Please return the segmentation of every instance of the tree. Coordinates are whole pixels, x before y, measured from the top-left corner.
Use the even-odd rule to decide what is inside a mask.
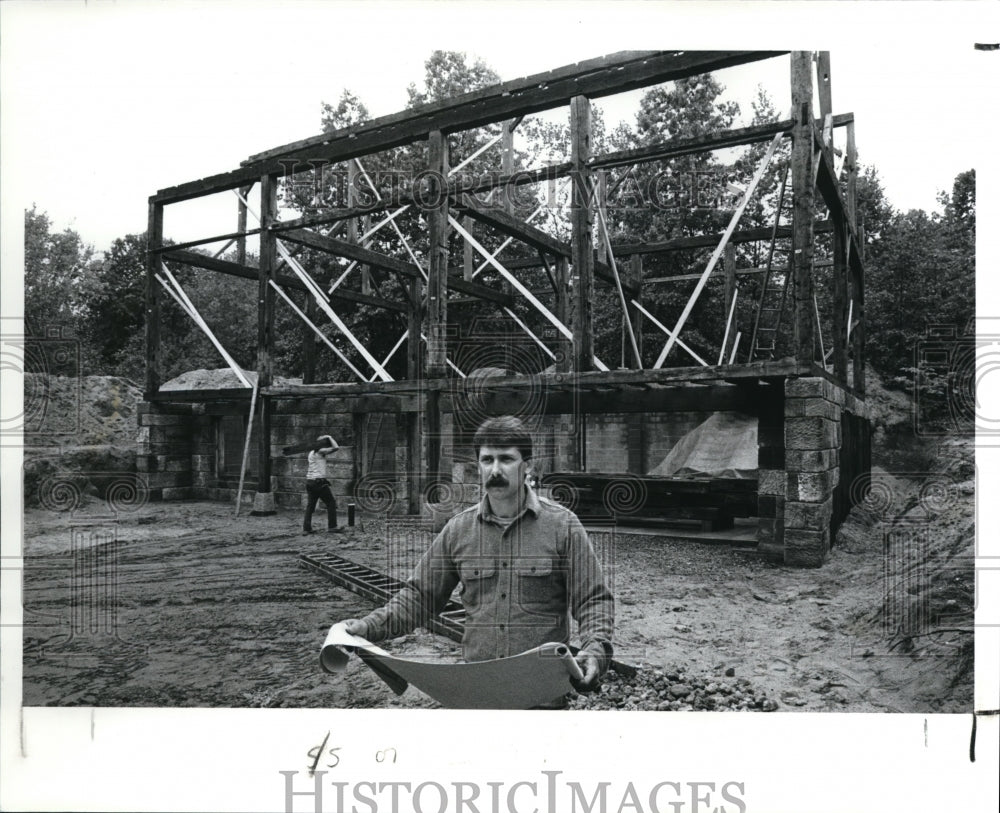
[[[92,246],[85,244],[77,232],[69,228],[54,234],[50,218],[33,204],[31,209],[25,211],[24,256],[24,308],[26,329],[29,334],[45,335],[49,328],[62,328],[78,336],[80,315],[91,289],[91,278],[88,273],[94,250]]]
[[[83,331],[104,372],[112,372],[125,361],[133,378],[137,375],[135,359],[132,353],[124,359],[122,355],[132,337],[143,332],[145,320],[146,233],[115,238],[109,251],[104,253],[103,259],[93,264],[94,277],[92,291],[83,314]]]

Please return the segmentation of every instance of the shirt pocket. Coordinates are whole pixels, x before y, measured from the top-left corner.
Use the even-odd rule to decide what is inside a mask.
[[[492,596],[495,591],[497,577],[495,561],[482,561],[480,562],[464,562],[460,564],[459,571],[462,587],[460,593],[463,605],[467,609],[473,609]]]
[[[552,557],[532,557],[517,560],[514,564],[514,571],[517,582],[517,597],[519,607],[526,612],[543,612],[549,614],[560,611],[565,603],[564,590],[558,573],[554,572]]]

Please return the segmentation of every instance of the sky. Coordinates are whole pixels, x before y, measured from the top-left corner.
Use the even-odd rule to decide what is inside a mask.
[[[48,213],[56,229],[70,227],[101,251],[116,237],[145,230],[147,197],[158,189],[235,168],[247,155],[319,132],[321,102],[336,102],[345,87],[361,98],[375,117],[403,109],[409,82],[422,82],[424,61],[434,48],[462,50],[484,59],[506,81],[619,50],[638,48],[796,48],[831,50],[834,111],[855,113],[860,161],[877,167],[892,205],[900,209],[936,209],[938,195],[986,149],[1000,53],[974,50],[973,42],[987,34],[995,3],[908,3],[903,15],[896,3],[528,3],[150,2],[0,2],[2,101],[0,151],[5,218],[33,205]],[[747,115],[758,83],[766,88],[780,111],[789,105],[788,57],[719,72],[718,76]],[[207,207],[189,203],[167,209],[165,234],[177,241],[235,229],[234,198]],[[623,119],[632,124],[639,93],[600,102],[610,123]]]

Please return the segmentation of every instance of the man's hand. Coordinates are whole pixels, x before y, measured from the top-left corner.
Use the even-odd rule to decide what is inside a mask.
[[[363,637],[367,634],[367,625],[361,620],[352,618],[342,622],[344,626],[345,631],[352,635]]]
[[[583,672],[583,678],[579,680],[571,679],[571,683],[576,691],[586,693],[594,691],[598,686],[598,679],[600,675],[600,664],[599,660],[595,654],[586,650],[582,650],[576,655],[575,659],[580,668]]]

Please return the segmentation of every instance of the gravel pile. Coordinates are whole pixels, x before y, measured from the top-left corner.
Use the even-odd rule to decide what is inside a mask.
[[[735,670],[731,667],[718,677],[697,676],[688,674],[684,666],[665,669],[639,667],[634,677],[626,678],[613,671],[607,673],[598,692],[578,695],[570,701],[569,708],[574,709],[605,710],[712,711],[776,711],[780,704],[744,677],[735,677]]]

